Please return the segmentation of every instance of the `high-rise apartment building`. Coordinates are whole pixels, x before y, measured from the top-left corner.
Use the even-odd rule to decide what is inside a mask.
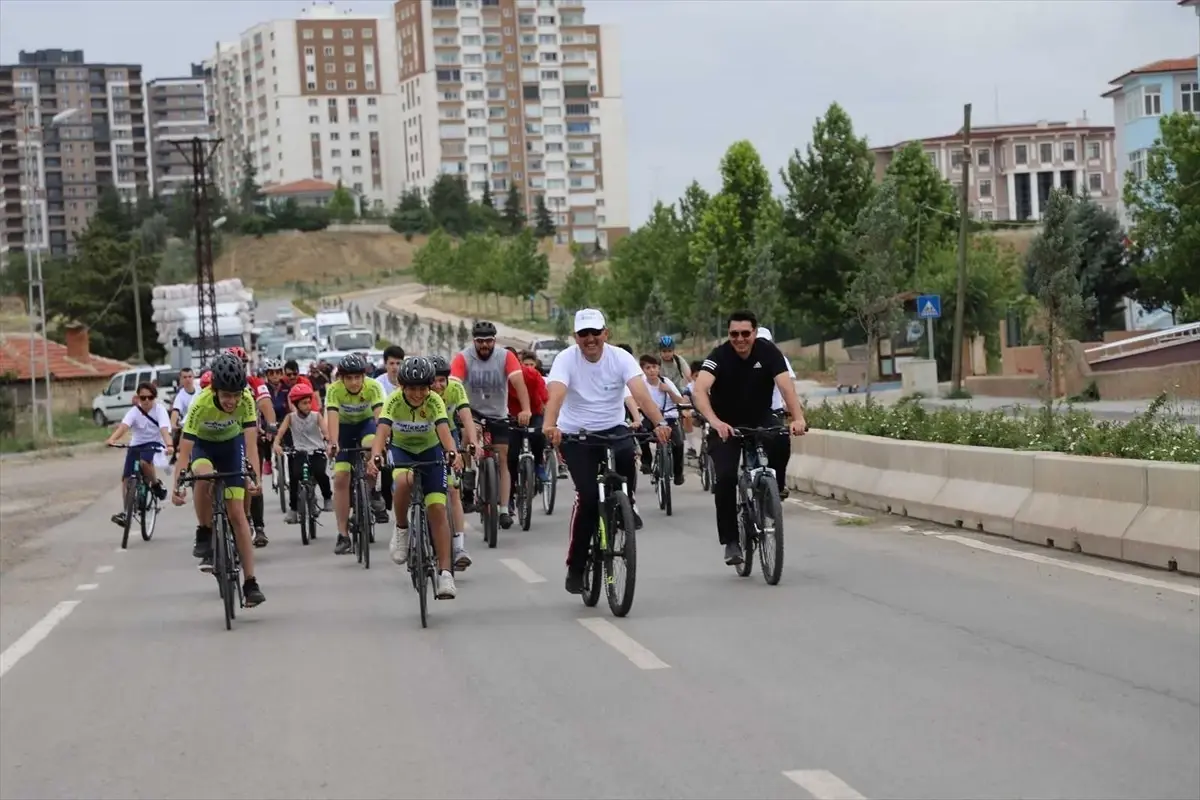
[[[153,190],[156,195],[167,196],[187,187],[191,180],[193,170],[189,163],[191,140],[196,137],[206,138],[212,136],[211,113],[205,69],[202,64],[192,64],[190,77],[168,77],[151,80],[147,84],[150,142],[150,162]],[[184,148],[183,152],[172,142],[177,142]]]
[[[399,125],[388,133],[402,145],[404,182],[427,189],[441,172],[463,176],[477,199],[487,185],[500,205],[510,185],[518,186],[527,215],[532,219],[536,197],[542,196],[558,227],[558,238],[608,248],[629,231],[628,166],[617,33],[611,26],[586,25],[582,0],[398,0],[394,6],[395,32],[400,50]]]
[[[245,31],[236,42],[219,43],[215,55],[205,64],[214,116],[214,133],[224,140],[217,153],[214,179],[227,198],[234,198],[242,179],[244,159],[248,156],[257,171],[257,181],[263,186],[284,184],[311,178],[333,183],[340,181],[377,207],[392,207],[404,190],[399,144],[389,143],[384,121],[398,100],[395,31],[389,20],[339,11],[332,4],[314,4],[304,9],[300,18],[264,22]]]
[[[18,64],[0,66],[0,181],[4,187],[0,218],[0,251],[23,250],[33,245],[56,254],[66,254],[73,246],[74,236],[85,228],[104,185],[114,185],[123,196],[132,199],[149,188],[146,129],[141,65],[87,63],[82,50],[50,49],[19,53]],[[34,203],[38,222],[29,226],[24,205]],[[34,176],[34,186],[28,186],[30,173]],[[61,122],[51,124],[57,114]]]

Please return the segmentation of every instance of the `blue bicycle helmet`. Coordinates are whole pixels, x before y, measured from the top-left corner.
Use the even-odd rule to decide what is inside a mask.
[[[659,338],[659,345],[660,349],[674,349],[675,343],[673,337],[669,335],[664,335]]]

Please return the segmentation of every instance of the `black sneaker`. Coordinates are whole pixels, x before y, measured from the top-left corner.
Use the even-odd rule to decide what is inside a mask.
[[[790,494],[790,490],[785,487],[779,490],[779,496],[781,500],[786,500]]]
[[[512,527],[513,521],[511,514],[506,511],[500,513],[498,521],[500,528],[507,530]]]
[[[214,568],[213,561],[213,554],[210,549],[209,553],[204,554],[199,563],[198,568],[201,572],[208,573],[212,573]]]
[[[210,528],[204,527],[197,527],[195,535],[195,541],[192,553],[194,558],[203,559],[207,558],[211,566],[212,554],[212,532]]]
[[[259,587],[257,580],[254,578],[247,578],[244,583],[243,588],[243,600],[246,608],[252,608],[265,602],[265,596]]]
[[[256,526],[254,532],[254,538],[253,543],[254,547],[259,548],[265,547],[269,542],[264,529],[260,526]]]
[[[730,566],[735,566],[743,563],[743,553],[739,543],[729,543],[724,546],[725,563]]]
[[[111,520],[114,524],[123,529],[126,525],[126,515],[124,512],[120,512],[111,516]]]
[[[335,555],[343,555],[348,553],[352,550],[352,546],[349,536],[338,535],[334,551]]]
[[[165,501],[169,493],[166,488],[162,483],[160,479],[154,483],[153,492],[159,501]]]
[[[584,582],[584,572],[581,570],[568,569],[565,584],[565,589],[568,593],[578,595],[583,593],[585,589]]]
[[[632,509],[635,522],[635,529],[640,531],[643,527],[644,523],[639,511],[635,505]]]
[[[679,487],[685,483],[685,474],[679,474],[674,477],[674,484]]]

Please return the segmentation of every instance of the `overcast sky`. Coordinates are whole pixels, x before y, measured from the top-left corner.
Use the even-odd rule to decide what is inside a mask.
[[[1175,0],[911,0],[586,0],[587,21],[618,25],[628,134],[631,209],[635,226],[646,216],[656,196],[673,200],[694,177],[710,188],[717,183],[717,162],[730,143],[746,137],[756,145],[778,186],[778,171],[794,149],[805,147],[814,120],[835,100],[849,110],[857,131],[874,145],[953,132],[960,125],[963,103],[972,102],[976,124],[1087,117],[1111,125],[1112,103],[1099,97],[1111,79],[1132,68],[1161,58],[1194,56],[1200,48],[1200,22],[1192,9],[1178,7]],[[18,51],[45,48],[84,49],[89,62],[142,62],[147,77],[187,74],[189,64],[211,56],[216,41],[234,39],[243,30],[265,19],[295,17],[305,3],[289,0],[0,0],[0,63],[15,63]],[[391,2],[363,0],[338,3],[357,12],[391,16]]]

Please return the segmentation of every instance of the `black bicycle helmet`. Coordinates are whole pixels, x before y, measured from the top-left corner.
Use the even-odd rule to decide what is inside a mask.
[[[475,322],[472,329],[472,338],[495,338],[497,334],[496,326],[491,321],[481,320]]]
[[[435,368],[429,359],[424,357],[408,357],[401,365],[399,371],[399,379],[402,386],[430,386],[435,376]]]
[[[343,358],[338,366],[338,371],[340,375],[365,374],[368,368],[368,364],[364,358],[356,353],[351,353]]]
[[[450,365],[446,358],[437,354],[427,357],[434,370],[435,377],[450,377]]]
[[[243,391],[247,385],[246,371],[241,359],[231,353],[223,353],[214,358],[211,364],[211,370],[212,376],[211,385],[214,391],[237,392]]]

